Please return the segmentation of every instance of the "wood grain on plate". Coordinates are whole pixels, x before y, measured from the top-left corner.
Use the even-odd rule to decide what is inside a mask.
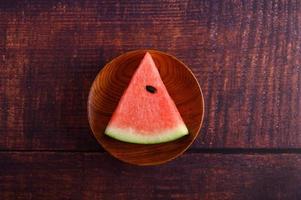
[[[192,143],[198,135],[203,120],[204,112],[204,101],[200,86],[195,77],[186,65],[174,57],[163,52],[151,50],[136,50],[119,56],[111,61],[102,69],[93,82],[89,95],[88,102],[88,112],[89,122],[95,136],[101,145],[109,152],[116,157],[126,162],[141,165],[150,165],[159,164],[175,158],[184,152]],[[123,93],[146,52],[150,53],[157,67],[161,77],[170,95],[174,101],[189,131],[189,135],[174,141],[165,143],[148,145],[134,144],[123,142],[110,138],[104,134],[105,129]]]

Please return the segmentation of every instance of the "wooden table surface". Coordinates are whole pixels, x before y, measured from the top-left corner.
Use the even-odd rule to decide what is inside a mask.
[[[147,0],[111,1],[81,0],[49,1],[26,0],[17,1],[2,0],[0,7],[0,199],[130,199],[189,199],[301,199],[301,14],[301,2],[297,0],[253,1],[218,1],[178,0],[154,1]],[[188,65],[195,74],[204,92],[206,109],[204,123],[199,136],[189,150],[181,157],[164,165],[148,167],[139,167],[125,164],[109,156],[94,139],[88,125],[86,105],[89,89],[97,73],[105,63],[124,52],[143,48],[157,49],[174,55]]]

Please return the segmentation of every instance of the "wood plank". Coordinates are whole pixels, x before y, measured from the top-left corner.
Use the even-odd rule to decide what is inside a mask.
[[[196,75],[203,89],[206,107],[205,122],[200,136],[192,148],[301,148],[301,103],[300,99],[301,77],[301,53],[300,49],[301,9],[299,1],[241,1],[237,0],[229,1],[143,1],[132,0],[124,2],[87,0],[83,1],[4,1],[0,6],[0,101],[1,105],[0,120],[0,149],[96,150],[101,149],[90,134],[87,121],[86,102],[89,88],[96,74],[104,64],[116,56],[130,50],[142,48],[152,48],[167,52],[176,56],[188,65]]]
[[[12,199],[99,199],[169,199],[213,199],[217,200],[226,199],[288,199],[292,200],[301,198],[301,175],[301,154],[290,154],[274,155],[270,154],[260,155],[204,154],[185,154],[180,158],[165,165],[152,167],[138,167],[121,163],[104,153],[42,153],[36,152],[16,153],[0,153],[0,163],[1,167],[0,176],[0,199]]]

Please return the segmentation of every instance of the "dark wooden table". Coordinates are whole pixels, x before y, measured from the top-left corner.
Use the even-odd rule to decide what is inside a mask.
[[[67,1],[2,1],[0,8],[0,199],[127,199],[218,199],[301,199],[301,26],[301,2],[297,0],[279,1],[197,1],[143,1],[133,0],[116,2],[112,1],[81,0]],[[108,155],[98,144],[91,134],[87,120],[86,102],[90,86],[95,76],[104,64],[121,53],[141,48],[149,48],[164,51],[174,55],[187,64],[196,75],[204,93],[206,108],[204,124],[196,141],[184,155],[174,161],[160,166],[138,167],[122,163]]]

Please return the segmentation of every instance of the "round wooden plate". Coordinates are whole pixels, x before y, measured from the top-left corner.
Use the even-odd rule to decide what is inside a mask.
[[[101,70],[95,79],[90,90],[88,101],[88,117],[90,126],[98,142],[113,156],[125,162],[138,165],[153,165],[160,164],[175,158],[180,155],[190,146],[197,136],[200,130],[204,114],[204,101],[202,92],[197,80],[189,68],[175,57],[159,51],[149,50],[138,50],[126,53],[114,59]],[[128,84],[133,74],[146,52],[150,52],[160,73],[163,81],[170,95],[174,101],[189,131],[189,135],[174,141],[166,143],[146,145],[142,144],[134,144],[122,142],[111,138],[105,135],[104,131],[118,103],[120,98]]]

